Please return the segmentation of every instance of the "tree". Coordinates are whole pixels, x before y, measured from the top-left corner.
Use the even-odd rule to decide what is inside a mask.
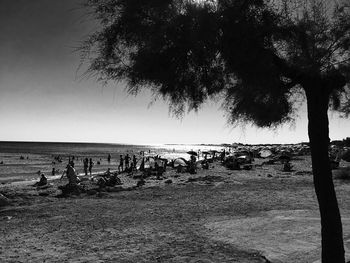
[[[327,113],[329,108],[349,113],[349,101],[345,98],[350,92],[350,8],[348,4],[322,0],[201,0],[87,0],[86,4],[101,23],[101,29],[89,37],[82,45],[82,57],[90,63],[89,71],[97,74],[101,80],[125,80],[128,85],[128,92],[134,94],[143,88],[148,88],[168,101],[171,109],[176,115],[181,115],[187,110],[198,110],[201,104],[208,99],[221,97],[230,123],[243,122],[251,122],[260,127],[273,127],[292,120],[296,109],[293,103],[296,96],[302,94],[306,97],[308,113],[308,131],[311,149],[314,185],[318,201],[321,218],[322,252],[322,262],[345,262],[341,219],[334,187],[328,153],[329,140],[328,119]]]

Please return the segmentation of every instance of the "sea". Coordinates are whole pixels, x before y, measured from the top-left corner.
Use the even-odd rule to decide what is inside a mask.
[[[188,160],[191,156],[186,152],[191,151],[204,151],[215,150],[219,151],[225,148],[223,145],[185,144],[132,145],[128,144],[85,143],[72,143],[50,142],[0,142],[0,184],[22,181],[31,181],[39,179],[40,173],[44,173],[49,179],[60,177],[64,170],[67,164],[69,159],[74,157],[75,166],[76,170],[79,174],[83,174],[83,158],[92,158],[94,163],[93,173],[99,173],[105,171],[109,168],[113,171],[118,169],[120,155],[134,155],[138,158],[142,158],[142,156],[159,156],[171,160],[177,158],[182,157]],[[108,162],[107,158],[110,153],[112,161]],[[58,162],[56,157],[60,157],[63,162]],[[53,167],[57,173],[52,175]]]

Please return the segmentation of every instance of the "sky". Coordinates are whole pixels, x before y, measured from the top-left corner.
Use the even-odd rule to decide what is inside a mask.
[[[301,106],[295,124],[287,124],[276,130],[260,129],[249,125],[245,127],[233,127],[228,124],[219,104],[212,102],[205,103],[198,113],[191,112],[179,120],[169,114],[167,104],[160,100],[150,106],[151,94],[145,91],[136,97],[128,95],[123,84],[109,83],[106,87],[94,79],[83,77],[83,70],[78,70],[80,62],[79,53],[75,51],[81,41],[97,29],[98,24],[86,15],[87,11],[81,7],[82,0],[0,0],[0,141],[47,141],[70,142],[93,142],[143,144],[231,143],[236,142],[257,144],[262,143],[296,143],[308,140],[305,104]],[[342,139],[350,135],[350,119],[342,119],[332,112],[330,116],[330,136],[332,140]]]

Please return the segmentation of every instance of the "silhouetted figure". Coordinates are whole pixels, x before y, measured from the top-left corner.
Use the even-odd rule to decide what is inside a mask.
[[[120,155],[120,160],[119,164],[118,169],[119,172],[123,172],[124,170],[124,160],[123,155]]]
[[[129,165],[130,161],[131,158],[130,158],[129,154],[126,154],[125,159],[125,169],[129,169]]]
[[[68,164],[66,168],[66,171],[64,171],[61,177],[61,179],[63,178],[66,173],[67,178],[68,178],[70,186],[71,185],[77,185],[79,180],[76,174],[76,172],[74,168],[74,167],[69,164]]]
[[[111,160],[111,155],[109,153],[107,158],[108,162],[109,164]]]
[[[135,155],[133,155],[133,159],[132,163],[133,169],[136,169],[137,160]]]
[[[83,166],[85,175],[89,174],[88,173],[89,162],[88,158],[85,158],[83,162]]]
[[[188,170],[190,174],[196,174],[196,168],[197,170],[196,163],[196,157],[193,155],[191,155],[189,165]]]
[[[33,186],[42,186],[47,185],[47,180],[46,176],[42,173],[41,176],[40,181],[34,184]]]
[[[202,169],[209,169],[209,162],[207,160],[203,160],[201,163]]]
[[[89,172],[90,176],[92,173],[92,168],[94,164],[92,160],[92,158],[90,158],[89,163],[89,168],[88,166]]]
[[[73,159],[70,158],[72,157],[69,157],[68,164],[74,168],[75,164]]]

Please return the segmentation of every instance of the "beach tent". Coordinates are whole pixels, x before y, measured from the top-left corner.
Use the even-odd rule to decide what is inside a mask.
[[[185,159],[181,157],[174,160],[174,167],[182,166],[185,167],[187,166],[187,163]]]
[[[266,158],[271,156],[272,154],[271,150],[265,149],[263,151],[262,149],[259,153],[260,157],[262,158]]]

